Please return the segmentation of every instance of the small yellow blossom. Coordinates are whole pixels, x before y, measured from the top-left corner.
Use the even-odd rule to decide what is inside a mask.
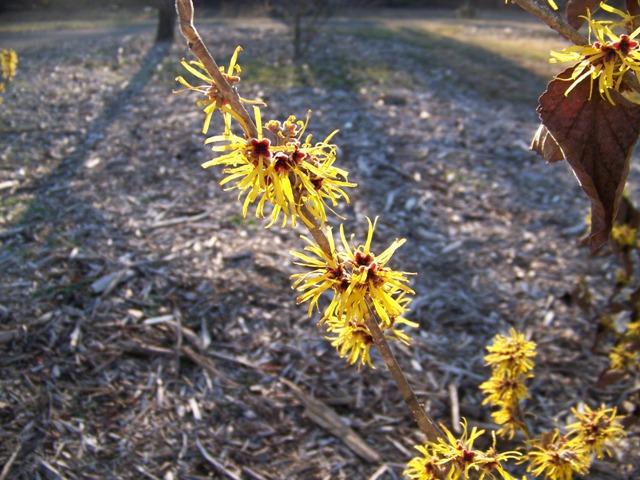
[[[493,344],[487,347],[489,353],[484,357],[487,365],[491,366],[492,372],[491,378],[480,385],[480,389],[486,397],[482,404],[490,404],[498,409],[491,414],[494,421],[501,426],[497,433],[503,437],[512,438],[517,430],[528,432],[520,407],[520,401],[530,397],[528,389],[525,382],[533,377],[532,371],[534,364],[532,357],[536,356],[535,343],[526,340],[524,335],[512,328],[509,336],[495,335]]]
[[[613,239],[619,247],[633,247],[637,245],[637,229],[633,228],[627,224],[615,224],[612,229],[611,235]]]
[[[572,82],[564,94],[567,95],[582,81],[589,78],[592,84],[597,80],[598,90],[601,96],[614,104],[610,91],[611,89],[621,91],[624,75],[629,71],[640,73],[640,58],[639,43],[633,39],[640,33],[640,27],[629,34],[618,35],[611,29],[629,23],[629,15],[602,2],[601,8],[608,12],[616,14],[622,17],[622,21],[617,23],[609,21],[599,21],[592,19],[590,14],[586,16],[589,26],[589,38],[595,35],[595,41],[585,46],[571,46],[566,48],[561,52],[551,52],[551,62],[578,62],[568,80]],[[633,95],[627,95],[631,101],[635,101]]]
[[[447,438],[438,438],[437,442],[431,442],[414,447],[422,454],[408,462],[407,468],[403,473],[412,480],[432,480],[444,478],[448,480],[457,480],[461,478],[470,478],[470,472],[474,472],[474,478],[483,479],[491,479],[516,480],[504,468],[503,463],[510,459],[520,458],[521,453],[513,451],[497,453],[495,446],[495,435],[493,435],[493,445],[486,451],[474,450],[473,445],[476,439],[483,434],[485,430],[479,430],[475,426],[469,434],[466,419],[461,422],[464,431],[458,440],[447,428],[440,425]]]
[[[188,62],[183,59],[181,63],[185,69],[197,78],[205,83],[205,85],[197,86],[193,86],[180,75],[175,79],[186,89],[177,91],[173,93],[181,93],[187,91],[195,91],[204,94],[207,98],[196,103],[199,105],[204,105],[205,120],[203,126],[202,133],[207,134],[213,113],[217,109],[222,112],[225,123],[225,133],[229,133],[231,116],[237,120],[240,124],[246,133],[248,128],[240,116],[233,110],[227,106],[227,101],[221,94],[219,87],[206,71],[204,65],[198,61],[192,61]],[[238,46],[235,50],[231,58],[229,66],[225,71],[225,67],[219,67],[221,72],[228,83],[233,86],[240,81],[241,68],[237,61],[238,54],[243,50]],[[264,103],[256,100],[241,99],[244,103],[253,104],[260,104],[264,105]]]
[[[18,58],[17,54],[14,50],[8,49],[2,49],[0,52],[0,62],[2,70],[2,75],[5,80],[9,81],[13,79],[15,75],[17,70]]]
[[[535,476],[543,476],[557,480],[572,480],[574,474],[583,475],[589,472],[590,462],[590,452],[586,445],[580,441],[562,436],[559,431],[546,433],[530,442],[531,448],[527,455],[529,462],[526,472],[530,472]]]
[[[346,322],[344,318],[331,317],[326,320],[327,330],[335,334],[333,337],[327,337],[333,347],[336,347],[341,358],[347,356],[347,362],[351,365],[355,364],[360,359],[360,365],[367,365],[374,369],[370,356],[370,348],[374,341],[369,330],[363,322],[354,319]]]
[[[505,403],[500,405],[499,409],[491,413],[491,416],[495,423],[502,427],[497,431],[497,434],[504,438],[512,439],[517,431],[527,432],[528,428],[524,421],[519,404],[515,403]]]
[[[14,77],[16,73],[18,61],[17,53],[13,50],[6,49],[2,49],[0,52],[0,65],[2,69],[2,81],[0,81],[0,95],[4,93],[6,89],[7,82],[11,81]],[[0,96],[0,104],[2,104],[3,100],[2,96]]]
[[[633,338],[635,339],[640,338],[640,320],[636,320],[636,321],[629,323],[629,324],[625,333],[625,336],[629,338]]]
[[[604,458],[606,454],[611,457],[611,452],[607,449],[607,444],[613,444],[627,436],[620,421],[624,417],[616,415],[617,411],[616,408],[606,408],[603,404],[601,407],[594,410],[585,405],[583,412],[579,412],[574,408],[571,410],[577,421],[571,424],[566,427],[570,435],[582,442],[590,448],[592,452],[596,454],[598,459]]]
[[[610,368],[614,370],[623,370],[632,371],[638,368],[640,364],[640,352],[635,348],[633,343],[625,341],[621,341],[621,342],[613,346],[609,352]]]
[[[494,343],[486,348],[489,354],[484,357],[487,365],[492,366],[496,371],[494,376],[502,377],[506,376],[513,378],[526,373],[532,370],[534,366],[534,362],[530,359],[536,356],[536,343],[526,340],[524,335],[511,327],[509,337],[502,335],[497,335],[494,339]]]
[[[520,378],[512,379],[503,377],[499,378],[492,377],[490,380],[482,383],[479,387],[486,397],[482,403],[486,404],[490,403],[495,405],[517,403],[522,400],[530,397],[528,389]]]

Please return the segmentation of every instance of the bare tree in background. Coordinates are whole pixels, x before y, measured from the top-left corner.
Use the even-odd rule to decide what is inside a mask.
[[[307,51],[313,38],[316,34],[322,19],[326,19],[332,14],[333,10],[337,3],[335,0],[318,0],[314,1],[302,0],[266,0],[267,7],[272,16],[283,19],[283,21],[289,25],[292,30],[293,38],[293,57],[296,62],[300,60]]]
[[[175,0],[155,0],[154,4],[158,9],[158,25],[156,33],[156,42],[171,41],[173,40],[176,21],[177,16],[175,8]]]

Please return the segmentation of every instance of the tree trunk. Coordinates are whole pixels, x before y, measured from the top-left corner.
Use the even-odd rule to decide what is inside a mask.
[[[171,41],[173,40],[177,14],[176,13],[174,0],[156,0],[158,11],[158,26],[156,34],[156,42]]]

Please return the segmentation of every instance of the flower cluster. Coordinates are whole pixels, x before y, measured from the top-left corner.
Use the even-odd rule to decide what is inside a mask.
[[[593,410],[586,406],[582,412],[572,407],[572,413],[576,419],[575,423],[567,425],[567,435],[562,435],[558,429],[543,434],[529,442],[530,449],[526,457],[529,462],[528,471],[537,476],[543,475],[547,478],[562,480],[571,480],[574,474],[584,475],[588,473],[593,455],[600,459],[612,454],[608,448],[608,444],[615,443],[626,435],[620,421],[621,417],[616,415],[616,409],[603,407]]]
[[[640,55],[639,44],[635,39],[640,32],[640,28],[630,31],[630,27],[633,23],[633,18],[627,13],[602,3],[600,7],[607,12],[614,13],[622,18],[618,23],[607,20],[595,20],[588,14],[586,18],[589,25],[589,38],[595,37],[595,41],[585,46],[570,46],[559,52],[551,52],[551,62],[578,62],[568,80],[572,82],[564,94],[567,95],[582,81],[589,78],[592,86],[597,80],[597,87],[600,95],[612,104],[616,104],[611,95],[611,90],[619,91],[634,103],[640,103],[639,95],[633,92],[624,85],[624,80],[626,72],[640,73]],[[612,30],[617,27],[625,29],[626,33],[618,35]]]
[[[640,370],[640,320],[636,320],[628,324],[624,332],[609,352],[610,368],[613,370],[619,370],[631,372]]]
[[[274,224],[282,213],[282,227],[290,220],[293,227],[299,218],[306,220],[306,213],[323,224],[326,220],[326,208],[327,202],[336,207],[340,198],[349,199],[345,189],[356,185],[347,181],[348,172],[335,166],[337,146],[329,143],[336,131],[320,142],[312,143],[311,135],[304,136],[308,121],[302,122],[292,116],[284,122],[271,121],[262,127],[260,109],[254,106],[254,111],[258,133],[257,138],[244,138],[229,132],[208,138],[205,143],[216,143],[213,150],[224,154],[203,164],[204,168],[218,165],[226,167],[223,171],[227,176],[221,181],[221,185],[231,184],[230,188],[240,189],[240,197],[244,196],[243,216],[247,215],[249,205],[257,202],[256,217],[265,217],[265,205],[272,205],[270,226]]]
[[[446,427],[440,425],[448,439],[438,438],[438,442],[428,442],[424,445],[419,445],[415,447],[422,455],[414,457],[408,464],[404,474],[412,480],[435,480],[439,479],[456,480],[462,478],[494,479],[515,480],[503,467],[502,462],[518,458],[522,455],[514,450],[498,454],[495,447],[496,441],[494,434],[492,446],[487,451],[474,450],[473,445],[475,440],[485,432],[474,427],[469,435],[466,421],[462,421],[463,433],[458,440]],[[470,472],[474,472],[476,476],[470,477]]]
[[[351,245],[345,236],[344,228],[340,226],[340,235],[343,251],[337,251],[331,227],[326,227],[330,251],[326,251],[307,237],[302,237],[308,244],[304,249],[307,253],[292,251],[292,255],[298,259],[297,264],[312,270],[306,273],[295,274],[293,287],[302,292],[297,299],[298,303],[309,302],[309,316],[316,307],[320,311],[320,298],[326,292],[332,295],[330,303],[323,311],[320,323],[326,325],[332,345],[337,348],[341,357],[346,357],[350,365],[359,362],[372,366],[369,351],[373,341],[372,336],[364,321],[375,313],[381,330],[392,338],[407,343],[411,340],[406,334],[395,328],[398,323],[414,327],[418,325],[403,317],[413,291],[408,285],[408,273],[392,270],[387,265],[393,254],[406,240],[397,238],[383,253],[376,255],[371,251],[371,244],[377,220],[373,222],[368,218],[368,232],[366,242],[358,246]]]
[[[498,335],[494,338],[494,343],[486,348],[490,352],[485,357],[486,364],[491,366],[492,370],[491,378],[479,386],[486,397],[482,404],[489,404],[499,408],[491,414],[496,423],[502,426],[498,433],[512,439],[517,429],[526,432],[527,430],[520,407],[521,400],[529,397],[529,392],[524,382],[533,377],[532,371],[534,364],[532,359],[536,354],[534,342],[527,341],[523,335],[512,328],[510,332],[510,336]]]
[[[322,226],[326,221],[326,208],[336,207],[342,197],[347,203],[350,199],[344,189],[357,186],[347,180],[348,172],[335,166],[337,147],[329,142],[337,132],[336,130],[320,142],[312,143],[312,135],[305,135],[310,115],[305,121],[298,121],[293,115],[283,122],[273,120],[262,125],[262,115],[258,106],[253,106],[257,135],[253,135],[247,119],[236,110],[223,95],[215,80],[207,73],[203,64],[195,61],[187,63],[184,59],[181,64],[205,85],[195,87],[182,77],[175,79],[186,88],[178,92],[195,91],[207,96],[197,104],[204,105],[205,120],[202,133],[208,132],[213,114],[218,109],[222,114],[225,126],[223,134],[210,137],[204,143],[215,145],[211,148],[222,155],[203,164],[204,168],[223,165],[225,176],[220,184],[240,190],[239,198],[243,198],[243,217],[247,215],[249,205],[256,203],[256,217],[266,217],[265,206],[271,206],[269,227],[282,216],[282,227],[289,221],[294,227],[300,217],[304,222],[319,221]],[[241,68],[236,61],[241,48],[237,47],[226,70],[220,67],[223,79],[232,87],[240,81]],[[234,134],[231,127],[232,120],[236,120],[243,132],[242,136]],[[249,100],[239,97],[243,104],[263,104],[256,100]]]
[[[527,455],[529,462],[527,470],[537,477],[542,475],[546,478],[557,480],[572,480],[574,473],[581,475],[588,473],[590,464],[590,457],[586,445],[576,439],[569,439],[556,430],[544,434],[530,442],[530,449]]]
[[[15,76],[17,68],[18,58],[17,53],[13,50],[6,49],[2,49],[0,52],[0,64],[2,71],[2,81],[0,81],[0,94],[4,93],[6,89],[6,83],[12,80]],[[2,102],[2,98],[0,95],[0,103]]]

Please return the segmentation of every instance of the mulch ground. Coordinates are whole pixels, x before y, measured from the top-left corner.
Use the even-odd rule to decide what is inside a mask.
[[[18,77],[4,97],[0,118],[0,457],[3,478],[90,478],[398,479],[422,438],[378,356],[374,353],[375,370],[352,368],[340,359],[291,291],[290,275],[298,271],[287,251],[301,248],[300,231],[265,229],[263,219],[243,218],[235,194],[219,188],[220,172],[199,166],[214,155],[203,145],[201,113],[190,94],[173,95],[180,59],[188,53],[181,38],[170,45],[153,45],[152,27],[101,35],[78,32],[22,42]],[[534,103],[514,103],[481,95],[470,87],[460,88],[446,66],[421,61],[430,53],[407,43],[349,33],[348,27],[318,35],[305,61],[326,73],[370,60],[390,67],[391,75],[377,77],[353,72],[342,85],[305,73],[307,84],[252,84],[249,68],[240,85],[244,98],[263,97],[273,118],[312,115],[309,130],[319,140],[339,127],[340,164],[360,186],[340,212],[348,218],[345,229],[363,241],[368,217],[380,216],[374,245],[379,252],[397,237],[408,238],[392,266],[416,273],[411,318],[419,323],[412,346],[393,345],[413,387],[433,417],[452,428],[462,415],[473,425],[491,428],[490,411],[476,388],[488,375],[482,358],[490,338],[512,326],[527,332],[540,346],[528,407],[541,431],[568,422],[572,405],[606,403],[626,414],[635,408],[638,391],[633,377],[602,389],[594,387],[608,360],[604,354],[593,354],[597,314],[583,312],[576,304],[576,286],[587,287],[596,306],[610,294],[611,258],[591,258],[578,246],[588,202],[565,164],[546,165],[527,149],[537,125]],[[200,30],[220,64],[225,64],[237,44],[244,46],[243,58],[282,63],[283,72],[291,72],[289,36],[284,25],[263,21],[207,21]],[[612,459],[595,463],[590,478],[639,478],[638,429],[633,427]],[[545,82],[536,78],[525,84],[498,77],[506,90],[542,91]],[[27,37],[0,36],[0,47],[9,47]],[[637,184],[637,171],[632,168],[631,193]]]

